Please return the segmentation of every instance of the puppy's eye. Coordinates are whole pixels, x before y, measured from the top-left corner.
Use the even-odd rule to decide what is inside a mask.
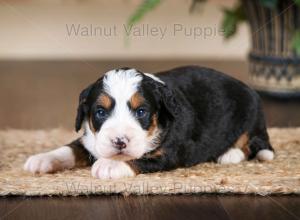
[[[140,108],[136,110],[136,117],[138,118],[142,118],[146,116],[147,112],[144,108]]]
[[[102,108],[99,108],[96,112],[95,114],[96,118],[101,119],[102,119],[106,118],[107,114],[106,110]]]

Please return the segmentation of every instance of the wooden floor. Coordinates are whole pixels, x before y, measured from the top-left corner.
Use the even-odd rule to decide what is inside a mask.
[[[198,219],[212,219],[239,220],[256,219],[269,220],[280,219],[285,220],[292,219],[296,220],[300,218],[300,197],[292,196],[269,197],[255,196],[240,196],[194,195],[181,195],[179,196],[132,196],[128,197],[116,196],[69,197],[39,198],[8,198],[0,200],[0,213],[1,219],[78,219],[115,219],[126,220],[157,219],[168,220],[183,219],[187,220]]]
[[[73,128],[79,92],[106,71],[110,69],[125,66],[131,66],[149,72],[153,72],[181,65],[194,64],[212,67],[225,72],[237,78],[247,82],[247,66],[246,62],[230,61],[213,61],[153,60],[151,61],[24,61],[0,61],[0,99],[2,103],[0,109],[0,129],[12,128],[33,129],[39,129],[57,127]],[[259,195],[189,195],[167,196],[133,196],[125,197],[116,195],[112,196],[54,197],[10,197],[0,198],[0,219],[106,219],[300,219],[300,196],[268,196],[264,197]],[[300,100],[279,100],[263,96],[263,102],[268,126],[300,126]]]

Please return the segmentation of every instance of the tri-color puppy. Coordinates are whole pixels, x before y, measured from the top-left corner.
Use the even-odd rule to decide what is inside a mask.
[[[76,132],[83,127],[84,131],[82,137],[64,146],[52,151],[31,156],[24,165],[24,169],[33,173],[48,173],[85,165],[92,165],[92,176],[102,179],[118,178],[134,176],[140,173],[146,173],[171,170],[180,167],[188,167],[205,162],[213,161],[223,164],[238,163],[244,160],[255,158],[268,161],[273,159],[274,152],[270,144],[259,96],[251,89],[241,82],[226,75],[211,69],[194,66],[186,66],[153,75],[129,68],[116,69],[108,72],[102,77],[82,91],[80,95],[76,124]]]

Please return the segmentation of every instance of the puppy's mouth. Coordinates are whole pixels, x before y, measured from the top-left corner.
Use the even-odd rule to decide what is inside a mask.
[[[135,158],[121,151],[111,156],[110,159],[122,161],[128,161],[134,159],[135,159]]]
[[[109,157],[109,159],[122,161],[126,161],[134,159],[134,157],[130,155],[126,152],[121,150],[122,151],[118,151]]]

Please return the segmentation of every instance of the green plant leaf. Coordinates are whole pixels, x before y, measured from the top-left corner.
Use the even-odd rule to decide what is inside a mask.
[[[297,55],[300,55],[300,30],[299,30],[295,32],[292,39],[292,47],[295,51]]]
[[[192,4],[190,5],[189,12],[192,13],[196,11],[197,11],[197,9],[201,7],[202,9],[203,4],[207,1],[205,0],[192,0]]]
[[[263,6],[271,9],[275,9],[276,8],[278,4],[278,0],[260,0],[260,2]]]
[[[239,5],[232,9],[224,9],[224,15],[222,23],[222,27],[224,31],[224,35],[225,39],[227,39],[233,36],[235,33],[240,22],[245,20],[246,19],[245,16],[243,9],[241,5]]]
[[[142,3],[136,10],[129,18],[127,24],[128,27],[130,27],[139,22],[146,14],[157,6],[162,1],[158,0],[144,0]]]
[[[143,1],[129,18],[126,25],[127,26],[126,29],[131,29],[133,25],[139,22],[148,12],[152,10],[162,2],[159,0],[143,0]],[[124,40],[125,40],[125,45],[128,46],[129,44],[129,36],[127,32],[126,32]]]
[[[300,7],[300,0],[293,0],[296,5]]]
[[[228,10],[225,10],[224,13],[224,19],[222,25],[223,31],[224,29],[224,34],[225,38],[229,38],[235,34],[237,26],[237,22],[236,18],[232,12]]]

